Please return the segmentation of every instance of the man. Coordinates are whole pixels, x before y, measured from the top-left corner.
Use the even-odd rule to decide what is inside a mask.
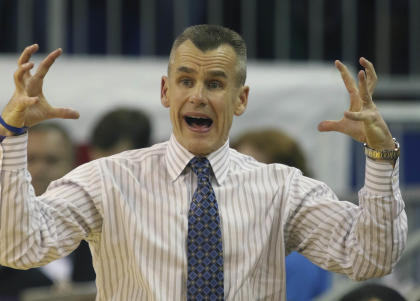
[[[90,242],[97,276],[98,300],[285,300],[284,277],[284,256],[292,250],[297,250],[325,269],[345,273],[356,280],[380,276],[390,272],[400,256],[405,244],[407,230],[404,206],[398,186],[398,152],[389,130],[373,103],[368,90],[375,82],[373,66],[366,60],[360,59],[367,72],[359,72],[359,89],[342,63],[336,62],[350,95],[352,105],[341,121],[326,121],[320,124],[320,131],[335,130],[343,132],[369,145],[368,154],[381,159],[367,161],[366,185],[360,192],[361,206],[339,201],[327,185],[303,176],[296,169],[279,164],[265,165],[229,149],[228,135],[234,115],[239,116],[245,111],[250,87],[244,85],[246,76],[246,50],[244,41],[237,33],[219,26],[201,25],[187,28],[175,41],[170,56],[167,75],[161,79],[161,103],[169,109],[173,132],[169,141],[141,150],[135,150],[94,161],[79,167],[49,187],[46,193],[37,198],[32,194],[25,170],[26,138],[24,126],[30,126],[48,118],[78,118],[78,113],[71,109],[53,108],[42,94],[42,81],[50,66],[61,53],[60,48],[47,56],[33,76],[29,72],[33,65],[29,59],[39,46],[33,45],[25,49],[19,59],[15,79],[16,91],[2,113],[1,172],[1,217],[0,240],[8,243],[0,245],[0,264],[21,268],[44,264],[73,250],[82,238]]]
[[[52,181],[60,178],[70,171],[75,167],[75,156],[73,144],[66,130],[61,126],[55,123],[42,123],[31,128],[28,138],[28,170],[31,174],[33,187],[36,195],[40,195],[45,192],[48,186]]]

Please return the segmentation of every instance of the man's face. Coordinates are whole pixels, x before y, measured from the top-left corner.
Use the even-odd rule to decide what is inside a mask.
[[[73,168],[74,163],[73,152],[69,144],[62,135],[61,133],[55,130],[40,130],[38,131],[29,131],[28,146],[28,169],[32,177],[32,183],[34,187],[36,195],[42,194],[46,189],[50,182],[62,177]]]
[[[170,108],[170,115],[174,134],[178,142],[195,155],[207,155],[222,146],[227,140],[234,115],[241,115],[246,108],[249,88],[237,83],[237,57],[232,47],[228,45],[222,45],[216,49],[203,52],[196,47],[191,41],[187,40],[179,46],[171,57],[169,77],[162,77],[161,92],[161,100],[163,105]]]

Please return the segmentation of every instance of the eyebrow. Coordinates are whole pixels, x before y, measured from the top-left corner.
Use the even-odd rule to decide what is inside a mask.
[[[196,70],[193,69],[185,66],[182,66],[177,69],[178,72],[191,73],[196,73]]]
[[[210,75],[214,77],[220,77],[227,78],[227,76],[225,72],[220,70],[211,70],[207,73]],[[197,73],[197,71],[195,69],[184,66],[182,66],[177,69],[178,72],[188,73],[192,74],[193,73]]]
[[[220,70],[212,70],[214,71],[209,71],[209,74],[214,77],[220,77],[227,78],[227,76],[225,72]]]

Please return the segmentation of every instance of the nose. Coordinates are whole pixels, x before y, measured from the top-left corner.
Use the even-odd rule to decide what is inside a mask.
[[[207,103],[204,86],[203,84],[197,84],[193,89],[190,98],[190,102],[197,105],[202,105]]]

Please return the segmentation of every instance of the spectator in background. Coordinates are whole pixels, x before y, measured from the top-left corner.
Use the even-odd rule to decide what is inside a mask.
[[[36,195],[42,194],[47,188],[51,181],[55,180],[63,176],[75,167],[75,156],[73,143],[67,131],[61,126],[59,124],[50,122],[51,123],[39,124],[31,128],[28,139],[28,169],[32,177],[32,183]]]
[[[242,153],[252,156],[258,161],[265,163],[280,163],[300,169],[305,176],[311,176],[308,171],[305,158],[303,152],[297,142],[285,133],[276,129],[260,129],[262,130],[251,131],[244,133],[233,142],[232,146],[234,148]]]
[[[343,296],[339,301],[406,301],[406,299],[399,293],[395,290],[389,287],[383,285],[377,284],[366,284],[351,291]]]
[[[95,159],[115,154],[125,150],[142,148],[150,145],[151,141],[151,123],[147,114],[140,110],[132,108],[116,108],[103,116],[94,127],[91,137],[91,145],[89,153],[89,159]]]
[[[263,129],[244,133],[236,140],[231,146],[240,152],[251,156],[258,161],[269,164],[272,163],[280,163],[300,169],[305,176],[311,176],[308,171],[304,155],[298,143],[284,132],[274,129]],[[318,296],[326,292],[331,286],[331,273],[315,265],[302,255],[296,252],[293,252],[286,257],[286,293],[288,301],[309,301]]]

